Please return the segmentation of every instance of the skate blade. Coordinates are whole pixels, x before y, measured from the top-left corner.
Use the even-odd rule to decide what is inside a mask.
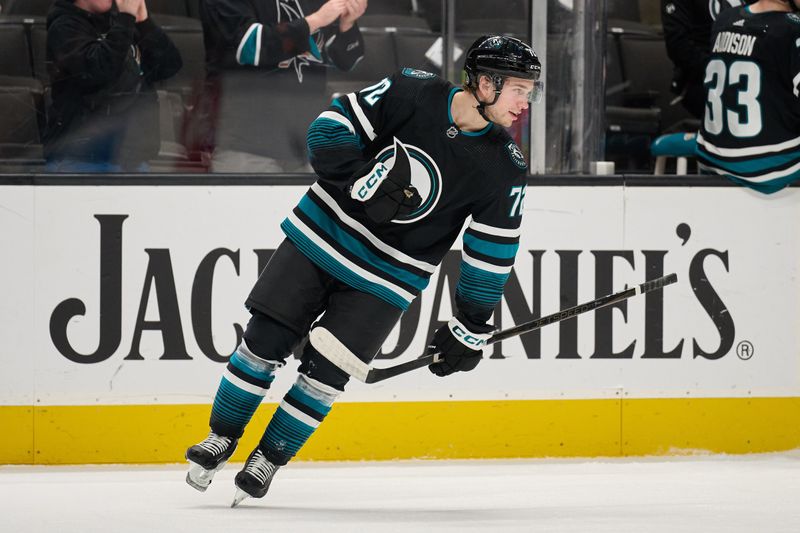
[[[250,497],[250,495],[237,487],[234,499],[231,505],[231,508],[234,508],[240,504],[241,502]]]
[[[189,461],[190,465],[191,465],[186,477],[187,484],[201,492],[205,492],[208,487],[211,483],[215,473],[224,467],[225,463],[221,463],[218,467],[212,470],[207,470],[195,463]]]

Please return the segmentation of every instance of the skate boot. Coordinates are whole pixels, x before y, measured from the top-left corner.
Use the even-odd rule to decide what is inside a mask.
[[[217,435],[212,431],[204,441],[189,448],[185,455],[190,464],[190,469],[185,480],[188,484],[199,491],[204,492],[210,484],[216,472],[222,469],[237,447],[238,439]]]
[[[256,448],[250,455],[243,469],[235,476],[235,483],[237,490],[231,508],[236,506],[248,497],[261,498],[267,493],[271,482],[279,466],[272,463],[266,458],[259,448]]]

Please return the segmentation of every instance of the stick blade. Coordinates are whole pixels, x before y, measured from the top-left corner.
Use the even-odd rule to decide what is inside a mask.
[[[309,332],[309,340],[311,344],[319,353],[333,364],[346,373],[362,382],[366,382],[370,369],[369,365],[363,362],[340,341],[330,331],[323,327],[316,327]]]

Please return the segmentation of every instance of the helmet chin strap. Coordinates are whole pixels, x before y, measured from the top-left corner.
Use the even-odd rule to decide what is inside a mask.
[[[486,108],[495,104],[499,99],[504,81],[504,79],[500,77],[493,77],[492,81],[495,87],[494,96],[493,100],[490,102],[481,101],[477,93],[477,86],[473,92],[473,94],[478,103],[477,110],[482,117],[489,122],[493,122],[486,114]]]

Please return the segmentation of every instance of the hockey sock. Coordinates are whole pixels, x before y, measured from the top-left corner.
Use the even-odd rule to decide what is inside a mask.
[[[274,378],[274,370],[283,364],[275,361],[268,361],[257,356],[250,351],[243,339],[240,345],[231,357],[222,378],[214,400],[210,421],[211,430],[219,435],[237,438],[241,437],[245,427],[260,404]]]
[[[329,412],[333,403],[341,391],[301,374],[299,374],[297,381],[285,396],[270,422],[258,446],[270,462],[276,465],[285,465],[299,450],[313,433]]]

